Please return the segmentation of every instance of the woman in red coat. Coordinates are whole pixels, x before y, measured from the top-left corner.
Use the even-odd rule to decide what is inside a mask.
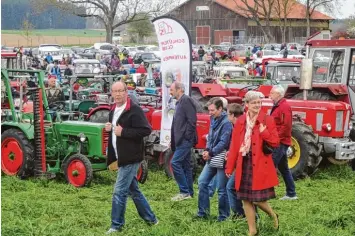
[[[271,208],[267,201],[275,196],[274,186],[278,185],[277,173],[273,163],[272,154],[266,155],[263,151],[263,141],[272,147],[277,147],[279,143],[278,133],[273,118],[267,115],[261,111],[261,104],[260,93],[255,91],[249,91],[245,96],[245,100],[248,111],[238,119],[233,129],[232,138],[225,171],[227,176],[230,177],[235,169],[235,185],[238,198],[243,201],[243,205],[249,228],[249,235],[255,235],[257,232],[255,218],[255,205],[272,217],[274,221],[274,227],[278,230],[278,216]]]

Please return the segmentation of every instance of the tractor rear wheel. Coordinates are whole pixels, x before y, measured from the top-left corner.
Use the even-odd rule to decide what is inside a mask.
[[[109,122],[109,112],[111,111],[104,109],[103,110],[99,110],[97,111],[89,117],[89,121],[91,122],[100,123],[105,123]]]
[[[169,149],[165,151],[163,155],[164,159],[164,167],[166,175],[170,178],[173,178],[174,176],[172,167],[171,163],[174,153],[170,148]],[[195,179],[197,172],[197,158],[196,154],[192,148],[191,153],[191,158],[193,175],[193,179]]]
[[[316,90],[312,90],[308,92],[307,99],[310,100],[328,101],[336,101],[336,98],[333,96],[327,93],[321,92]],[[303,100],[303,92],[302,92],[293,96],[292,99],[299,100]]]
[[[33,175],[34,159],[34,149],[33,145],[22,132],[17,129],[8,129],[2,133],[1,138],[1,168],[3,172],[7,175],[16,175],[23,178]]]
[[[65,160],[63,164],[63,168],[65,176],[66,179],[68,183],[76,187],[81,187],[89,185],[93,177],[93,171],[91,163],[89,159],[85,156],[81,154],[74,154]]]
[[[196,106],[197,113],[207,113],[206,105],[209,100],[209,97],[203,97],[199,90],[194,88],[193,87],[191,93],[191,97],[194,101]]]
[[[139,183],[144,184],[146,182],[148,175],[148,162],[145,160],[143,160],[140,164],[139,169],[138,169],[136,177],[137,177],[138,182],[141,182]]]
[[[322,159],[322,158],[319,154],[319,147],[317,144],[317,139],[313,132],[312,128],[301,122],[294,122],[292,129],[292,137],[291,139],[292,143],[287,152],[288,162],[289,167],[292,173],[294,179],[300,179],[310,175],[314,173]]]

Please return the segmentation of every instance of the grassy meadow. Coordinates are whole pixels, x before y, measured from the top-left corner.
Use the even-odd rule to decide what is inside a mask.
[[[106,172],[95,173],[93,182],[90,187],[78,189],[67,184],[62,176],[58,176],[53,180],[34,179],[26,180],[21,180],[15,177],[2,176],[1,185],[2,194],[1,225],[2,236],[45,236],[49,235],[62,236],[83,235],[87,236],[104,235],[110,224],[111,201],[113,185],[115,181],[116,172]],[[271,220],[260,211],[259,235],[266,236],[355,236],[355,173],[347,166],[330,166],[320,170],[310,178],[297,181],[296,184],[299,200],[286,202],[275,199],[269,202],[280,217],[280,228],[278,232],[273,229]],[[193,221],[193,217],[197,211],[197,195],[192,199],[180,202],[171,202],[170,198],[176,194],[178,190],[174,181],[167,178],[163,170],[152,163],[147,182],[140,186],[160,221],[158,225],[152,227],[145,224],[139,217],[132,200],[128,200],[126,215],[126,225],[121,233],[112,234],[132,236],[143,235],[151,236],[162,235],[167,236],[174,235],[195,236],[199,235],[222,236],[247,235],[247,223],[243,220],[235,221],[229,220],[220,223],[216,223],[217,211],[217,195],[213,197],[211,204],[211,216],[209,220],[201,220]],[[277,196],[282,198],[285,188],[282,179],[277,190]],[[197,194],[197,186],[195,182],[195,189]]]

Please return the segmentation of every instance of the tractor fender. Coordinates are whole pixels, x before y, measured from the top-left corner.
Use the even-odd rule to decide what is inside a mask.
[[[34,133],[33,124],[27,123],[8,122],[6,120],[6,122],[2,122],[1,127],[1,133],[5,132],[4,131],[12,128],[20,130],[22,132],[23,132],[27,139],[32,140],[34,139]]]
[[[87,116],[87,120],[88,119],[94,114],[98,111],[101,110],[110,110],[111,108],[111,106],[109,105],[102,105],[97,107],[96,107],[90,110]]]
[[[223,97],[227,96],[227,94],[226,90],[222,85],[218,84],[197,83],[193,83],[192,85],[192,89],[197,90],[201,93],[202,97],[206,97],[206,96],[210,97],[214,97],[219,96]]]

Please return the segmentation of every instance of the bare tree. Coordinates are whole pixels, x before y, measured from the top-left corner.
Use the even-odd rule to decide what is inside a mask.
[[[322,9],[331,14],[336,12],[338,10],[337,9],[336,5],[340,4],[340,0],[301,0],[301,4],[302,3],[306,6],[306,10],[307,30],[307,37],[309,37],[311,35],[310,30],[310,22],[313,14],[315,10]]]
[[[232,0],[235,2],[237,10],[241,12],[246,17],[249,19],[254,21],[257,25],[260,30],[263,34],[267,43],[275,40],[274,36],[271,32],[271,24],[270,24],[272,17],[276,0],[256,0],[252,1],[255,3],[250,3],[250,1],[246,0],[242,0],[238,1],[236,0]],[[244,4],[240,4],[240,2],[242,3]]]
[[[141,21],[160,14],[164,14],[169,8],[174,1],[172,0],[36,0],[37,4],[40,2],[60,8],[66,11],[81,17],[91,17],[97,19],[104,24],[106,31],[106,42],[112,43],[113,30],[118,27],[132,22]],[[81,9],[87,9],[84,11]],[[141,17],[143,15],[146,17]]]
[[[27,46],[31,45],[29,43],[30,36],[32,35],[32,30],[33,32],[34,27],[31,23],[26,17],[23,21],[21,29],[22,29],[22,34],[26,39],[27,43],[26,47]]]
[[[286,42],[286,34],[288,18],[289,15],[296,3],[296,1],[294,0],[275,0],[275,12],[277,16],[279,21],[279,25],[282,36],[282,41],[283,43]]]

